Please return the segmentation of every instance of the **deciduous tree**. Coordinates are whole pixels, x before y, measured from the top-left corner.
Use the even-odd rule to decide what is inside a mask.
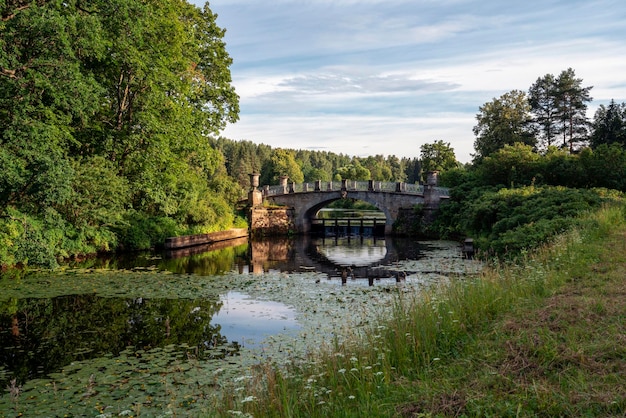
[[[426,143],[420,147],[420,156],[423,173],[431,171],[444,171],[458,167],[458,163],[455,156],[454,150],[449,143],[445,143],[441,139],[430,144]]]
[[[536,141],[531,124],[530,105],[524,92],[517,90],[513,90],[481,106],[476,117],[478,124],[472,129],[476,137],[474,148],[476,152],[473,156],[476,162],[478,162],[506,145],[511,145],[518,142],[535,147]]]

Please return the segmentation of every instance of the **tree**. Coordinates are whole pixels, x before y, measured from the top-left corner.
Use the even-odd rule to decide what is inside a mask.
[[[390,168],[392,173],[391,178],[396,181],[403,182],[407,181],[407,175],[405,171],[406,167],[405,166],[405,159],[400,159],[394,155],[389,155],[387,158],[387,164]]]
[[[530,87],[528,95],[532,114],[537,133],[544,148],[550,147],[555,141],[558,130],[558,122],[557,117],[558,111],[556,85],[556,80],[552,74],[547,74],[543,77],[538,78],[534,84]]]
[[[296,183],[302,183],[304,180],[304,176],[301,169],[296,160],[294,151],[279,148],[275,149],[270,159],[266,162],[261,171],[260,183],[266,185],[279,185],[281,175],[289,177],[289,180]]]
[[[359,160],[356,157],[351,163],[344,166],[338,168],[334,177],[335,180],[351,180],[362,181],[371,179],[371,174],[369,170],[361,164]]]
[[[370,179],[378,181],[391,181],[393,174],[391,168],[388,164],[387,161],[383,155],[379,154],[375,156],[369,156],[364,159],[361,159],[360,162],[362,166],[369,170],[370,174]]]
[[[558,135],[562,135],[564,148],[569,148],[572,152],[575,144],[585,141],[588,135],[588,121],[586,115],[587,107],[586,103],[592,100],[589,94],[592,87],[582,87],[582,79],[576,77],[573,69],[569,68],[560,73],[558,77],[548,74],[538,79],[529,89],[529,100],[533,116],[533,121],[536,127],[543,146],[547,148],[554,144]]]
[[[613,99],[608,106],[600,105],[595,114],[592,124],[592,131],[590,139],[590,144],[592,148],[596,148],[603,144],[609,145],[614,143],[619,144],[623,147],[626,147],[626,103],[617,104]]]
[[[75,141],[74,132],[83,128],[98,107],[99,87],[82,66],[81,59],[91,60],[103,52],[96,38],[88,35],[98,32],[98,24],[88,16],[66,12],[61,5],[41,3],[1,2],[0,7],[0,98],[0,209],[10,205],[24,207],[33,212],[42,212],[48,205],[64,203],[70,196],[73,170],[67,150]]]
[[[139,0],[0,1],[0,196],[0,217],[9,210],[27,214],[42,229],[63,228],[69,236],[57,242],[71,241],[70,235],[87,241],[94,231],[87,233],[80,228],[107,229],[112,236],[110,221],[123,217],[167,217],[175,224],[190,228],[224,226],[235,214],[223,215],[232,198],[234,183],[227,177],[221,153],[212,147],[208,138],[238,119],[238,98],[232,85],[229,67],[232,62],[223,43],[224,30],[216,26],[216,18],[207,5],[202,9],[180,0]],[[102,183],[89,174],[92,169],[102,174]]]
[[[502,148],[484,159],[477,168],[485,184],[496,185],[502,185],[509,187],[532,184],[537,172],[540,155],[533,151],[532,147],[518,142],[512,145],[506,145]]]
[[[446,143],[441,140],[438,140],[431,144],[423,144],[420,148],[420,156],[423,172],[436,171],[444,171],[458,167],[458,163],[456,159],[454,151],[450,144],[451,143]]]
[[[536,141],[531,124],[530,106],[525,93],[518,90],[513,90],[485,104],[479,108],[479,112],[476,116],[478,123],[472,130],[476,136],[474,147],[476,154],[472,157],[478,162],[506,145],[511,145],[518,142],[532,146],[536,146]]]
[[[421,164],[419,158],[413,158],[409,159],[407,158],[403,158],[403,164],[405,168],[404,171],[406,175],[406,181],[409,183],[414,184],[419,182],[421,177]]]
[[[586,114],[587,107],[586,103],[592,100],[589,93],[592,87],[582,87],[582,79],[575,77],[575,72],[571,67],[566,70],[562,71],[556,80],[556,92],[558,115],[560,126],[559,130],[563,138],[563,147],[569,147],[570,151],[574,151],[574,145],[587,140],[589,123]]]
[[[588,187],[604,187],[617,190],[626,191],[626,179],[623,174],[626,172],[626,151],[620,144],[615,143],[611,144],[602,144],[593,150],[586,148],[580,154],[580,164],[585,170],[588,184],[585,185]]]

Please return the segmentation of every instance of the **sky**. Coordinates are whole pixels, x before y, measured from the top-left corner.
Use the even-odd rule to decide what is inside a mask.
[[[450,144],[460,162],[471,162],[475,137],[472,130],[480,106],[512,90],[527,91],[538,78],[572,68],[584,87],[593,86],[587,116],[592,119],[598,106],[614,100],[619,103],[626,102],[626,3],[622,0],[479,0],[211,0],[209,6],[218,15],[217,24],[226,30],[225,39],[227,51],[233,60],[231,68],[232,82],[240,99],[240,120],[222,131],[222,136],[235,140],[247,140],[277,148],[319,150],[361,157],[376,155],[419,158],[421,145],[441,140]],[[194,4],[202,6],[205,1],[193,0]]]

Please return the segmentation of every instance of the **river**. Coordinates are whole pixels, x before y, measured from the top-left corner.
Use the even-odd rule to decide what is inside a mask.
[[[110,402],[128,402],[131,398],[162,395],[159,389],[166,375],[180,381],[206,382],[208,375],[233,380],[245,375],[244,370],[263,360],[278,362],[305,358],[307,353],[351,336],[388,314],[398,292],[415,295],[426,286],[477,272],[481,266],[475,261],[463,259],[457,242],[351,236],[326,238],[301,237],[250,242],[245,239],[165,253],[151,253],[96,258],[65,266],[57,272],[36,272],[17,276],[6,275],[0,281],[0,384],[4,387],[20,387],[21,391],[53,405],[63,390],[69,398],[78,389],[106,394]],[[0,408],[11,405],[10,392],[0,398]],[[154,394],[145,388],[148,383],[153,384]]]

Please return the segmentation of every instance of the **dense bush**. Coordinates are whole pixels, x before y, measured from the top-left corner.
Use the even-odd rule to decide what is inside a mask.
[[[610,193],[606,190],[565,188],[545,186],[541,187],[527,186],[513,189],[502,188],[498,190],[490,189],[481,189],[473,194],[471,198],[452,200],[451,205],[444,205],[442,212],[443,217],[439,219],[437,225],[440,232],[453,232],[459,235],[472,236],[480,250],[498,255],[514,255],[525,249],[530,249],[548,241],[552,237],[575,226],[583,213],[599,208],[606,200],[622,196],[617,192]]]

